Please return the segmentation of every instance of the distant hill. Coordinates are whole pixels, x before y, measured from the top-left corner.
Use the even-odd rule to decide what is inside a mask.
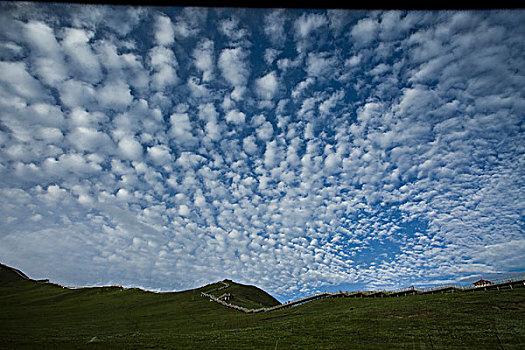
[[[0,283],[2,283],[19,280],[22,279],[29,280],[29,277],[19,270],[0,263]]]
[[[510,289],[392,297],[344,298],[331,298],[314,301],[295,307],[262,313],[248,314],[226,307],[201,296],[202,292],[215,295],[232,294],[232,302],[248,306],[270,306],[278,302],[260,288],[240,284],[227,280],[187,291],[163,293],[148,292],[137,288],[127,289],[116,286],[70,289],[50,283],[29,279],[22,271],[0,264],[0,349],[241,349],[492,349],[523,349],[525,338],[525,287]]]
[[[266,292],[255,286],[251,285],[245,285],[226,279],[226,280],[208,285],[197,289],[197,290],[206,292],[218,297],[224,294],[229,294],[234,297],[228,301],[233,304],[249,308],[271,307],[281,304],[278,300]],[[24,280],[42,283],[48,283],[48,280],[35,280],[31,279],[21,271],[17,269],[0,263],[0,283],[15,282],[13,281]],[[78,288],[78,290],[94,289],[95,288],[108,289],[113,288],[122,289],[121,287],[115,286],[102,286],[100,287],[94,287]]]
[[[229,303],[240,306],[253,309],[264,307],[270,307],[280,305],[280,302],[271,295],[255,286],[251,285],[245,285],[234,282],[230,280],[224,280],[218,284],[214,284],[212,288],[206,289],[204,292],[208,293],[218,298],[226,294],[230,294],[232,298],[228,300]],[[220,290],[213,290],[218,289]]]

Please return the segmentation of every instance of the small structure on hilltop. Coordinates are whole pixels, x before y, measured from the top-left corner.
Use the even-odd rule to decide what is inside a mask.
[[[222,295],[218,298],[219,300],[228,301],[232,300],[234,298],[233,294],[227,293],[226,293]]]
[[[486,280],[481,279],[473,283],[476,286],[481,286],[490,285],[493,283],[487,280]]]

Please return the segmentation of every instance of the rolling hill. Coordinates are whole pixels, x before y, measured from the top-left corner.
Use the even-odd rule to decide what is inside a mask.
[[[207,289],[204,292],[213,296],[219,298],[225,294],[230,294],[233,298],[227,302],[229,303],[250,309],[255,309],[265,307],[271,307],[280,305],[279,301],[269,294],[255,286],[236,283],[230,280],[226,280],[219,282],[220,285],[214,284],[213,288]]]
[[[212,293],[218,297],[226,293],[234,294],[232,301],[247,306],[271,306],[278,302],[268,294],[253,286],[247,286],[230,281],[222,281],[199,288],[182,292],[156,293],[118,287],[104,287],[69,289],[49,283],[35,281],[28,278],[21,271],[2,265],[0,269],[0,349],[276,349],[523,349],[525,341],[525,288],[438,294],[414,295],[389,298],[332,298],[313,301],[296,307],[255,314],[246,314],[211,301],[200,293]]]

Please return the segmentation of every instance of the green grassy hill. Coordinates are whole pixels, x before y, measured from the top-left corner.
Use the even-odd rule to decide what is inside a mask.
[[[246,314],[220,305],[200,296],[201,292],[220,287],[219,283],[188,291],[169,293],[155,293],[134,289],[123,290],[117,287],[87,288],[72,290],[27,279],[3,267],[0,271],[0,349],[269,349],[521,349],[525,348],[525,288],[457,293],[384,298],[343,298],[323,299],[292,308],[257,314]],[[248,301],[253,295],[252,287],[235,284],[230,287],[231,294],[245,295]]]
[[[29,279],[29,277],[19,270],[16,269],[3,264],[0,264],[0,283],[2,284],[15,281],[22,279]]]
[[[255,309],[263,307],[270,307],[280,305],[279,301],[269,294],[255,286],[236,283],[230,280],[225,280],[225,281],[229,287],[216,291],[212,291],[217,287],[223,287],[223,284],[214,284],[213,287],[208,288],[204,291],[218,298],[223,294],[228,293],[233,295],[233,299],[227,302],[240,306],[252,309]]]

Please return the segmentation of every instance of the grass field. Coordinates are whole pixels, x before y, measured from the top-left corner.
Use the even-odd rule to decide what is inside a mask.
[[[50,284],[43,284],[21,278],[10,271],[3,269],[0,273],[0,349],[7,349],[284,349],[525,349],[525,287],[515,289],[383,298],[342,298],[322,299],[291,308],[259,314],[246,314],[227,308],[200,296],[200,292],[218,288],[221,284],[209,285],[199,289],[174,293],[151,293],[136,289],[123,290],[119,288],[106,287],[71,290]],[[245,293],[253,299],[256,294],[255,287],[236,285],[232,292]]]

